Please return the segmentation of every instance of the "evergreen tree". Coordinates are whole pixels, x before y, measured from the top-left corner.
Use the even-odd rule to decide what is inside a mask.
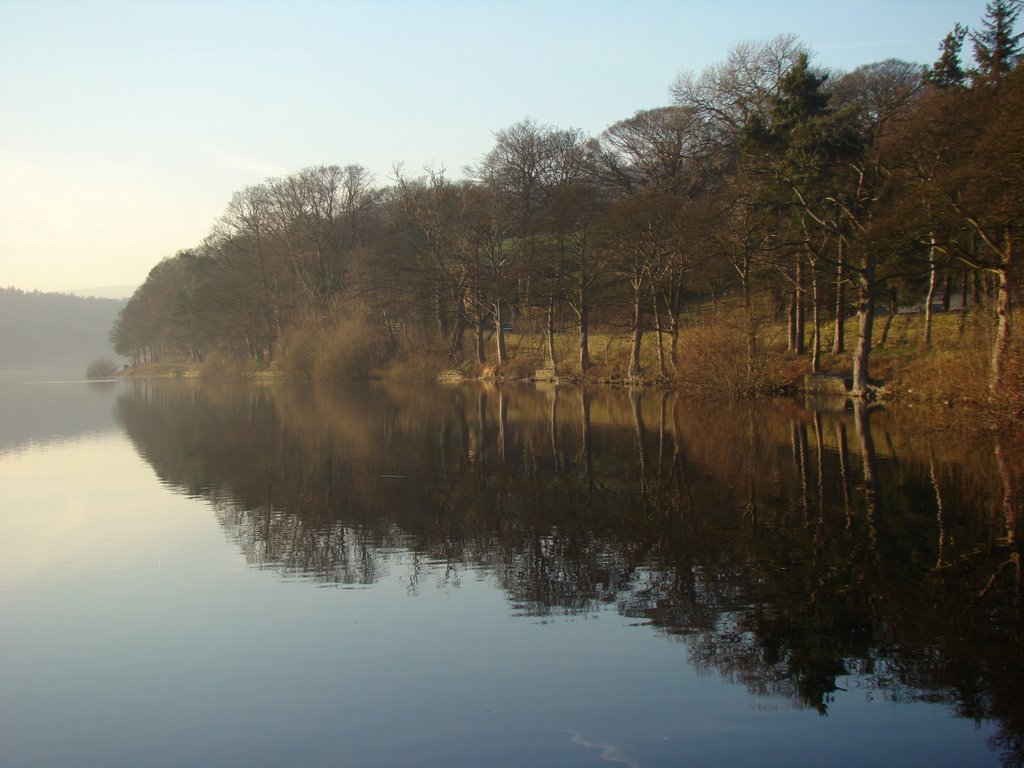
[[[949,34],[944,38],[939,47],[940,56],[930,69],[925,71],[924,76],[925,81],[941,88],[959,87],[965,83],[967,74],[963,69],[960,56],[963,44],[968,32],[966,27],[957,23]]]
[[[1024,0],[991,0],[987,5],[982,30],[971,34],[974,48],[974,57],[978,67],[977,74],[980,81],[999,82],[1021,59],[1021,43],[1024,33],[1013,34],[1013,27],[1024,6]]]

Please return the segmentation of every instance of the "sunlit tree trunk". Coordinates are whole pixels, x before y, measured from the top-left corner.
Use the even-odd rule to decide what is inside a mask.
[[[580,294],[579,317],[579,368],[581,374],[585,374],[591,366],[591,362],[589,354],[589,308],[584,297],[584,292],[581,288]]]
[[[996,270],[997,287],[996,302],[997,329],[993,347],[991,360],[990,393],[995,394],[1002,390],[1005,374],[1005,364],[1011,341],[1011,312],[1012,308],[1011,283],[1008,267],[1010,251],[1009,236],[1007,234],[1006,257],[1006,264]]]
[[[859,294],[858,301],[858,339],[853,358],[853,378],[851,394],[856,398],[868,397],[870,384],[869,375],[869,363],[872,346],[872,339],[874,316],[874,266],[873,259],[868,252],[865,256],[864,265],[858,275]]]
[[[480,288],[478,283],[475,283],[473,291],[473,300],[476,306],[474,328],[474,341],[476,360],[478,364],[482,366],[486,363],[485,334],[485,315],[483,299]],[[468,312],[470,308],[468,296],[467,301],[464,309]]]
[[[805,317],[804,296],[805,292],[803,254],[799,252],[796,256],[792,311],[791,351],[799,355],[804,354],[806,350],[805,335]]]
[[[669,321],[670,325],[669,333],[670,337],[670,357],[669,357],[671,368],[674,373],[678,373],[679,369],[679,317],[674,313],[670,313]]]
[[[496,354],[498,366],[504,364],[508,359],[505,334],[503,311],[504,307],[502,299],[498,296],[493,303],[494,322],[494,326],[496,338]]]
[[[929,263],[929,281],[925,307],[923,338],[923,345],[930,348],[932,341],[932,330],[933,306],[937,285],[938,276],[937,261],[937,236],[933,230],[930,234]]]
[[[757,351],[757,338],[753,312],[753,307],[749,271],[749,265],[745,262],[740,272],[741,278],[743,297],[747,354],[746,379],[747,394],[751,394],[754,390],[755,370],[755,363]]]
[[[553,290],[548,298],[548,304],[546,316],[547,321],[546,330],[546,336],[548,359],[549,365],[553,372],[556,368],[557,363],[555,343],[555,322],[556,300]]]
[[[816,260],[810,262],[812,287],[812,348],[811,369],[813,373],[818,373],[820,369],[821,331],[821,305],[819,291],[819,281]]]
[[[634,279],[633,284],[633,302],[631,348],[627,377],[631,379],[637,379],[642,375],[641,356],[641,348],[643,332],[643,320],[644,316],[642,291],[643,285],[643,279]]]
[[[656,335],[659,366],[659,372],[662,378],[667,378],[668,375],[664,345],[662,320],[655,290],[652,282],[650,289],[653,315],[655,323],[655,331]]]
[[[844,332],[845,312],[845,284],[846,278],[844,273],[846,264],[846,238],[840,235],[838,242],[838,251],[836,269],[836,294],[835,317],[835,328],[833,340],[832,352],[837,355],[845,351],[845,336]]]

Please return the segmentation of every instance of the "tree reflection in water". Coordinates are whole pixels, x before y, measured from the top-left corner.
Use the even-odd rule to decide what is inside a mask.
[[[522,387],[405,388],[389,385],[322,391],[290,387],[220,387],[142,383],[119,401],[118,416],[138,448],[166,484],[211,501],[224,528],[254,566],[324,582],[367,585],[379,579],[397,552],[406,552],[411,590],[426,567],[441,567],[453,585],[467,568],[490,573],[522,615],[585,614],[613,606],[620,614],[650,623],[685,646],[698,667],[741,683],[759,695],[783,697],[826,714],[834,693],[851,679],[893,700],[944,702],[962,717],[995,720],[1001,727],[993,745],[1010,765],[1024,758],[1021,526],[1021,448],[1019,441],[939,440],[902,428],[890,413],[866,409],[814,410],[789,401],[721,406],[656,392]]]

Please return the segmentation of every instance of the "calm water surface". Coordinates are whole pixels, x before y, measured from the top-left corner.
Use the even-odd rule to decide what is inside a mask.
[[[899,413],[815,410],[790,401],[737,406],[690,402],[656,392],[525,388],[368,386],[321,391],[287,387],[233,387],[184,382],[6,385],[0,391],[0,760],[2,766],[705,766],[1020,765],[1024,751],[1024,658],[1021,611],[1021,457],[1018,443],[921,436]]]

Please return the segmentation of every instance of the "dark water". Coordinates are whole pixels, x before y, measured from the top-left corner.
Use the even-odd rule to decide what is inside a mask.
[[[690,402],[656,392],[520,388],[367,386],[341,390],[128,382],[107,386],[4,387],[0,438],[0,764],[6,766],[335,766],[1020,765],[1024,751],[1024,653],[1021,611],[1021,454],[1019,441],[924,435],[905,414],[815,410],[790,401],[737,406]]]

